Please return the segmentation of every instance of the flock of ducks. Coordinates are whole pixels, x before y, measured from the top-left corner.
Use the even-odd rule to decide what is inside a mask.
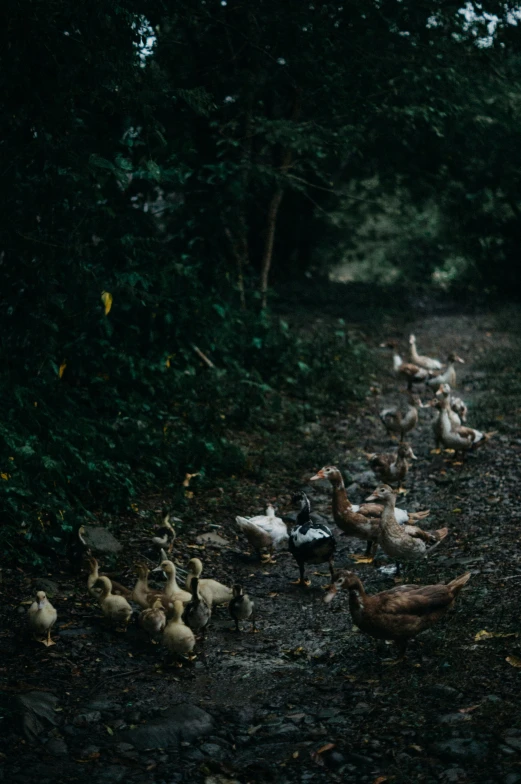
[[[401,437],[395,453],[366,455],[370,466],[380,483],[361,505],[354,505],[349,501],[340,469],[334,466],[323,466],[310,481],[327,480],[332,488],[332,518],[343,534],[366,542],[366,554],[350,556],[359,564],[374,563],[378,546],[395,563],[397,576],[404,564],[424,559],[437,549],[448,535],[448,528],[427,531],[417,525],[429,516],[429,510],[410,512],[395,505],[408,473],[410,460],[418,459],[404,437],[417,426],[419,408],[434,408],[436,412],[432,425],[437,453],[441,446],[456,453],[456,457],[487,442],[494,433],[483,433],[466,425],[467,406],[451,392],[456,382],[455,363],[464,361],[451,352],[445,371],[438,360],[418,354],[415,337],[410,335],[411,362],[403,362],[394,343],[385,344],[393,350],[393,370],[397,379],[406,379],[409,397],[407,409],[391,408],[379,411],[379,416],[388,433]],[[277,517],[273,506],[269,505],[264,515],[236,518],[237,527],[265,564],[275,563],[275,552],[286,546],[300,570],[296,585],[309,586],[310,582],[305,576],[306,564],[328,563],[331,579],[324,601],[329,604],[342,589],[349,593],[349,606],[354,621],[360,630],[373,638],[396,641],[402,658],[409,640],[438,621],[450,608],[471,574],[466,573],[448,583],[424,586],[408,584],[368,596],[360,579],[353,571],[335,570],[334,561],[336,542],[334,533],[321,517],[312,513],[309,498],[303,491],[291,499],[300,507],[295,519]],[[149,568],[137,566],[137,582],[132,590],[99,574],[98,562],[87,549],[79,530],[79,540],[88,569],[87,590],[98,603],[107,622],[115,627],[126,628],[134,612],[131,602],[139,606],[138,624],[154,639],[160,638],[169,653],[179,657],[190,656],[196,644],[196,634],[204,637],[215,606],[227,605],[238,632],[242,621],[251,620],[252,631],[256,631],[254,603],[239,584],[229,587],[213,579],[202,577],[203,564],[197,557],[189,560],[184,588],[178,584],[176,567],[171,556],[176,534],[167,514],[152,540],[161,553],[161,563],[151,571],[164,573],[166,581],[161,591],[148,586]],[[28,611],[28,624],[33,637],[46,645],[52,645],[51,632],[58,614],[42,590]],[[433,399],[425,406],[412,390],[419,383],[434,391]]]

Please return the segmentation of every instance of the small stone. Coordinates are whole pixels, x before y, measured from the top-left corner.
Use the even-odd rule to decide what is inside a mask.
[[[484,743],[480,743],[472,739],[458,738],[454,738],[450,740],[437,742],[431,745],[431,749],[433,753],[445,759],[456,761],[475,761],[484,758],[487,753],[487,745]]]
[[[214,743],[205,743],[200,746],[200,750],[203,755],[213,760],[219,761],[223,761],[227,755],[224,749],[220,746]]]
[[[113,535],[109,530],[100,526],[90,526],[84,526],[85,531],[84,538],[89,548],[98,553],[113,554],[119,553],[122,549],[122,545]]]
[[[513,737],[506,737],[505,739],[505,743],[510,747],[521,753],[521,738]]]
[[[229,541],[218,534],[214,532],[208,532],[200,535],[196,537],[196,542],[202,544],[207,544],[219,547],[229,546]]]
[[[439,718],[439,723],[450,724],[455,724],[465,722],[469,722],[473,719],[469,714],[455,713],[451,713],[443,715]]]
[[[45,744],[45,750],[54,756],[60,756],[68,754],[68,749],[67,745],[63,739],[57,738],[52,738]]]
[[[73,720],[73,724],[78,727],[91,725],[97,723],[101,721],[101,714],[98,710],[76,715]]]

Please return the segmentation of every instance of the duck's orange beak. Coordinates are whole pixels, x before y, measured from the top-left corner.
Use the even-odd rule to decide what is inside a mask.
[[[322,479],[325,479],[325,475],[324,474],[323,469],[320,469],[315,475],[310,478],[310,482],[311,481]]]
[[[366,502],[370,502],[379,500],[380,498],[380,496],[376,493],[372,493],[371,495],[366,498],[365,499]]]
[[[332,585],[328,586],[328,590],[323,600],[326,603],[330,603],[336,597],[338,592],[336,587],[334,584],[330,584]]]

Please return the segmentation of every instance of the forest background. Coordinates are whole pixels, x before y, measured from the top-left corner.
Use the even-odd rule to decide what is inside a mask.
[[[372,352],[341,317],[312,329],[309,314],[336,279],[335,295],[347,310],[375,323],[384,309],[413,307],[427,291],[447,301],[519,299],[521,222],[521,31],[518,5],[504,2],[460,3],[385,0],[307,3],[289,1],[189,0],[173,3],[144,0],[8,1],[4,7],[2,92],[0,301],[3,418],[0,424],[1,543],[7,556],[36,559],[64,550],[69,535],[81,522],[132,507],[137,498],[159,486],[178,504],[188,503],[184,475],[198,472],[200,482],[246,474],[261,482],[269,462],[253,464],[238,433],[283,432],[368,392]]]

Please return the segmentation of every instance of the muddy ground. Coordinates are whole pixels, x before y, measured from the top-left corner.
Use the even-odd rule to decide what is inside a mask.
[[[521,563],[519,460],[521,451],[518,384],[508,366],[517,346],[508,321],[491,316],[435,313],[403,327],[386,326],[404,345],[409,329],[414,330],[421,351],[443,357],[454,347],[468,360],[460,374],[460,392],[469,405],[469,424],[499,431],[487,446],[456,466],[449,455],[434,456],[429,410],[421,411],[421,424],[410,439],[419,458],[406,481],[409,491],[401,507],[432,510],[424,528],[448,527],[451,535],[426,563],[406,569],[404,581],[428,583],[447,581],[470,569],[473,577],[453,610],[440,624],[411,643],[406,662],[390,667],[372,640],[355,631],[344,595],[328,606],[322,601],[328,568],[309,568],[313,588],[305,590],[289,584],[298,574],[290,554],[281,552],[275,565],[261,566],[233,527],[234,515],[259,513],[268,498],[288,512],[291,491],[302,486],[310,495],[314,509],[330,517],[330,489],[307,480],[325,462],[338,465],[351,485],[350,500],[358,503],[368,492],[353,480],[367,467],[363,452],[393,448],[378,419],[372,398],[294,430],[282,469],[268,471],[265,484],[231,478],[226,485],[199,492],[194,480],[190,507],[182,510],[174,559],[181,568],[196,554],[206,563],[205,573],[227,582],[241,581],[257,604],[259,634],[233,634],[226,610],[215,611],[205,648],[206,656],[180,668],[164,666],[162,648],[148,640],[134,624],[125,635],[104,629],[97,606],[87,597],[84,577],[73,577],[67,567],[49,572],[46,586],[60,615],[49,650],[23,637],[27,602],[42,580],[20,569],[4,570],[2,590],[1,673],[4,684],[2,746],[3,782],[133,782],[140,784],[252,782],[488,782],[521,783],[521,640],[518,636]],[[115,520],[113,530],[124,546],[123,554],[106,569],[130,586],[134,579],[132,565],[149,555],[150,509],[159,510],[165,498],[145,499],[131,519]],[[382,386],[381,404],[399,400],[386,353],[375,360],[374,381]],[[393,577],[370,565],[356,567],[368,591],[374,592],[394,586]],[[363,551],[363,543],[338,536],[337,565],[350,566],[350,553]],[[251,461],[268,448],[262,437],[249,441]],[[219,534],[225,544],[197,540],[204,533]],[[291,453],[307,468],[291,475]],[[363,327],[367,341],[376,345],[382,337]],[[495,635],[475,638],[483,629]]]

